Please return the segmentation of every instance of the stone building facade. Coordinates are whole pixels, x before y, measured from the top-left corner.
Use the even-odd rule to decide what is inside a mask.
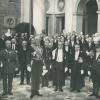
[[[65,29],[65,32],[72,32],[73,30],[77,32],[77,33],[82,32],[84,32],[84,34],[91,34],[95,33],[100,32],[100,0],[33,0],[33,10],[31,12],[33,13],[32,20],[33,18],[32,22],[38,34],[41,33],[41,32],[44,28],[48,34],[52,34],[62,32],[63,29]],[[21,15],[22,21],[29,21],[29,9],[28,5],[30,5],[30,1],[32,0],[22,0],[22,7],[21,5],[22,9],[24,5],[24,9],[25,10],[20,10],[22,11]]]
[[[20,22],[21,12],[20,8],[21,10],[21,0],[0,0],[0,35],[6,32],[8,28],[12,28],[11,29],[15,27],[16,24]]]
[[[82,32],[85,34],[87,34],[100,33],[100,0],[0,0],[0,32],[4,32],[5,29],[8,28],[9,25],[7,27],[5,20],[7,16],[10,17],[15,18],[16,21],[15,26],[17,23],[24,22],[29,22],[33,24],[35,28],[37,34],[39,34],[43,31],[41,30],[46,30],[46,33],[50,34],[48,35],[53,35],[53,34],[62,32],[64,28],[66,33],[74,31],[78,32],[76,33]],[[14,27],[10,25],[11,29],[12,28]],[[9,20],[8,19],[9,24],[10,24]]]

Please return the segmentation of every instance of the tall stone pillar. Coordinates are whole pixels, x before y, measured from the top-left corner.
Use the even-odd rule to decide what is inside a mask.
[[[98,16],[97,25],[97,32],[100,33],[100,11],[97,11]]]
[[[72,8],[73,8],[72,5],[73,4],[72,1],[74,0],[65,0],[65,32],[71,32],[72,30],[72,15],[73,17]]]
[[[28,22],[29,24],[29,10],[30,6],[29,8],[30,4],[30,0],[21,0],[21,17],[20,22]]]
[[[45,4],[45,0],[33,0],[33,25],[35,28],[36,34],[40,34],[42,31],[42,30],[46,29],[46,13]]]
[[[73,17],[72,26],[72,30],[75,31],[76,31],[77,21],[77,14],[75,13],[73,13]]]
[[[78,32],[79,33],[83,31],[83,14],[77,14],[77,19],[76,32]]]
[[[89,16],[85,15],[85,34],[89,33],[88,32],[88,17]]]
[[[83,31],[83,14],[79,13],[77,13],[77,12],[73,14],[73,21],[72,30],[77,31],[75,32],[79,33]]]

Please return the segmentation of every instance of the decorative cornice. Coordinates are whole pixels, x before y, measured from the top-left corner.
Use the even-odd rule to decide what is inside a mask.
[[[100,14],[100,10],[95,12],[97,12],[97,14]]]
[[[81,12],[73,12],[73,15],[76,16],[82,16],[85,15]]]

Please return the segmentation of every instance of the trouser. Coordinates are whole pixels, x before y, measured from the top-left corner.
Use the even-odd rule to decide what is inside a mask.
[[[63,73],[64,75],[63,64],[62,62],[56,62],[56,71],[55,69],[56,73],[55,71],[56,77],[56,88],[62,89],[63,84],[64,80]]]
[[[98,95],[99,91],[100,83],[99,79],[100,80],[98,75],[96,71],[94,70],[93,69],[91,75],[93,86],[93,94]]]
[[[93,94],[98,95],[99,91],[99,84],[96,82],[94,82],[93,85]]]
[[[6,93],[13,91],[12,90],[12,86],[13,78],[13,74],[11,73],[7,74],[3,74],[3,92]]]
[[[41,60],[34,60],[32,65],[31,78],[32,83],[31,86],[31,93],[34,94],[38,92],[40,85],[40,80],[42,72],[42,68],[43,64]]]
[[[43,76],[42,77],[42,87],[47,86],[48,86],[48,73]]]
[[[48,71],[48,81],[51,81],[52,79],[51,71],[50,66],[51,65],[50,61],[46,61],[45,64]]]
[[[30,83],[30,73],[31,72],[27,71],[27,67],[25,66],[22,67],[21,65],[21,83],[24,83],[24,80],[25,76],[26,76],[26,80],[27,84]],[[26,75],[25,75],[25,74],[26,74]]]

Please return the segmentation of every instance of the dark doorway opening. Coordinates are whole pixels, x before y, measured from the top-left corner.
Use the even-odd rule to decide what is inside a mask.
[[[56,19],[56,33],[61,33],[63,30],[65,26],[65,16],[57,16]]]
[[[91,0],[88,2],[87,3],[84,8],[84,12],[83,21],[83,33],[91,35],[95,33],[97,33],[97,18],[98,20],[97,14],[98,8],[96,0]]]

